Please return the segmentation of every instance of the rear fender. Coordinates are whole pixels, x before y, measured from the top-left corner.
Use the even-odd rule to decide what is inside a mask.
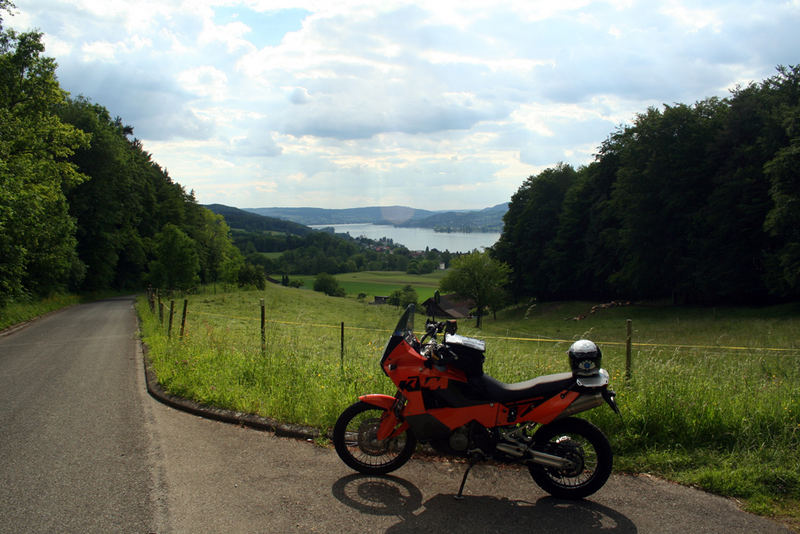
[[[359,397],[361,401],[385,410],[376,436],[378,440],[383,440],[398,436],[407,430],[409,426],[407,422],[400,422],[397,417],[393,409],[396,399],[392,396],[380,394],[372,394]]]
[[[545,424],[549,423],[555,419],[571,404],[581,395],[578,392],[565,390],[536,407],[531,413],[526,416],[523,420]]]

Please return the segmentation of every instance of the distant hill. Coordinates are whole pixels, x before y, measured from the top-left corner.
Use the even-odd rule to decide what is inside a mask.
[[[503,203],[495,206],[478,211],[452,212],[437,213],[428,217],[399,225],[400,226],[430,228],[442,232],[503,232],[503,216],[508,210],[508,203]]]
[[[313,230],[306,226],[295,222],[273,217],[264,216],[236,208],[218,204],[212,204],[204,206],[213,212],[223,216],[229,227],[244,230],[251,232],[278,232],[303,236],[309,234]]]
[[[437,211],[423,210],[402,206],[350,208],[348,209],[300,208],[245,208],[245,211],[269,217],[275,217],[306,225],[344,224],[361,223],[383,224],[396,226],[430,228],[440,231],[502,231],[503,224],[502,217],[508,209],[507,202],[481,210],[447,211]]]
[[[309,208],[305,207],[291,208],[270,207],[266,208],[245,208],[246,211],[266,216],[280,218],[306,225],[365,223],[397,225],[415,220],[423,219],[437,213],[433,211],[421,210],[403,206],[388,206],[386,207],[371,207],[340,209]]]

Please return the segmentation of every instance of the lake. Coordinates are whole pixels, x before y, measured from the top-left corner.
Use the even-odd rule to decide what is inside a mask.
[[[481,250],[494,244],[500,238],[500,233],[495,232],[451,233],[440,233],[428,228],[404,228],[387,225],[377,225],[369,223],[354,223],[348,224],[311,225],[311,227],[317,229],[333,227],[336,233],[349,233],[353,238],[362,236],[375,240],[385,237],[391,239],[396,243],[403,245],[410,250],[422,250],[435,248],[441,251],[449,250],[451,252],[470,252],[475,249]]]

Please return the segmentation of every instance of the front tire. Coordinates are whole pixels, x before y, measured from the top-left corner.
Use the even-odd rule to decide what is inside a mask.
[[[416,439],[409,429],[398,436],[385,440],[378,440],[376,436],[382,417],[386,412],[383,408],[360,401],[345,409],[337,421],[333,433],[333,441],[337,454],[348,466],[362,473],[372,475],[382,475],[395,470],[407,462],[415,450]]]
[[[572,466],[565,468],[550,467],[539,464],[529,464],[529,471],[536,484],[555,497],[567,499],[580,499],[597,492],[605,483],[612,472],[613,456],[610,445],[606,437],[598,428],[587,421],[577,418],[565,418],[543,426],[534,435],[535,449],[572,460]]]

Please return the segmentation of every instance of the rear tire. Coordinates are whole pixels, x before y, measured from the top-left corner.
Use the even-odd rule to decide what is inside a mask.
[[[376,436],[382,417],[386,412],[383,408],[360,401],[345,409],[337,421],[333,433],[333,441],[337,454],[348,466],[364,474],[379,475],[391,472],[405,464],[413,454],[416,446],[416,440],[410,429],[397,436],[386,440],[377,440]]]
[[[568,468],[558,468],[535,464],[529,465],[529,471],[534,481],[543,489],[555,497],[567,499],[581,499],[596,492],[603,486],[611,474],[613,462],[613,456],[609,442],[603,433],[595,426],[587,421],[577,418],[565,418],[543,426],[534,435],[535,449],[573,460],[573,465]]]

